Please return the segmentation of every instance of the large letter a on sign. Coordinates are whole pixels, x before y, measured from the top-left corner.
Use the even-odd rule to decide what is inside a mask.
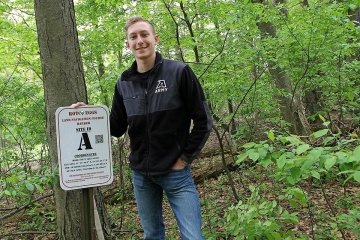
[[[80,146],[79,146],[78,150],[82,150],[82,146],[85,146],[85,149],[92,149],[92,146],[91,146],[89,138],[87,133],[82,133],[82,137],[80,142]]]

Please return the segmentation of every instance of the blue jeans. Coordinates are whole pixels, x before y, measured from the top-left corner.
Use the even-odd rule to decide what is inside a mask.
[[[155,176],[147,176],[134,171],[133,172],[133,179],[134,191],[142,227],[143,227],[145,240],[161,240],[165,239],[165,229],[163,221],[163,213],[162,208],[163,196],[163,192],[165,192],[178,224],[182,240],[203,240],[201,229],[201,212],[198,194],[192,178],[190,167],[186,166],[183,170],[174,170],[165,175]]]

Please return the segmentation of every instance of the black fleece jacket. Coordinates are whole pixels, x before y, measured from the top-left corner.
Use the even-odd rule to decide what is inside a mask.
[[[130,140],[130,165],[132,169],[148,175],[160,175],[168,172],[179,157],[190,164],[201,150],[211,131],[212,121],[201,86],[190,67],[181,62],[165,59],[157,52],[155,65],[150,71],[143,73],[137,72],[136,62],[122,74],[116,84],[110,117],[110,127],[112,136],[118,137],[124,134],[128,128]],[[190,132],[191,119],[193,124]]]

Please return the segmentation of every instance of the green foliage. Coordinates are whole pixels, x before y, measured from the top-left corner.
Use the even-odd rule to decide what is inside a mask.
[[[264,141],[257,143],[247,143],[243,145],[245,151],[237,157],[237,164],[240,164],[247,159],[257,163],[264,167],[268,167],[271,163],[275,168],[274,176],[279,181],[286,181],[289,185],[294,185],[303,180],[310,178],[319,179],[333,176],[335,174],[348,176],[344,183],[346,183],[350,178],[360,183],[359,179],[360,161],[360,145],[352,150],[353,144],[355,143],[359,144],[358,140],[354,139],[338,139],[337,144],[332,146],[328,143],[339,137],[335,134],[329,134],[329,129],[324,129],[310,134],[316,142],[312,145],[305,142],[297,136],[293,135],[287,136],[279,135],[275,137],[272,131],[268,132],[269,141]]]
[[[259,191],[259,188],[251,187],[251,195],[247,202],[245,203],[241,201],[235,205],[229,208],[226,214],[227,224],[227,228],[230,234],[238,239],[293,239],[293,232],[286,230],[287,224],[294,224],[298,223],[298,218],[295,213],[290,213],[278,204],[278,202],[274,200],[270,201],[262,197],[262,195]]]
[[[0,186],[0,199],[6,199],[16,203],[23,204],[31,200],[33,195],[45,192],[43,190],[51,188],[54,178],[49,169],[44,168],[39,171],[29,172],[31,171],[26,172],[21,169],[12,170],[11,174],[6,175],[2,176],[2,180]]]
[[[284,214],[288,216],[297,216],[302,208],[310,208],[312,202],[307,191],[299,186],[313,182],[321,185],[325,180],[340,181],[344,185],[350,182],[356,185],[360,183],[358,176],[360,168],[360,148],[358,139],[343,138],[327,129],[323,129],[312,133],[306,141],[298,136],[294,135],[275,135],[275,131],[268,131],[268,140],[257,143],[253,142],[246,143],[242,146],[244,150],[238,157],[236,163],[243,166],[249,162],[268,170],[269,178],[273,179],[282,191],[277,193],[276,200],[269,200],[270,197],[263,197],[270,194],[266,192],[260,192],[265,188],[261,186],[251,187],[252,195],[246,202],[242,201],[227,210],[227,228],[232,235],[253,239],[265,238],[270,239],[286,239],[288,232],[283,230],[280,224],[282,219],[288,219],[282,215],[282,211],[276,209],[280,202],[293,208],[293,214]],[[349,231],[358,237],[359,231],[353,229],[358,222],[359,212],[350,198],[342,197],[336,205],[343,212],[342,206],[346,206],[347,212],[331,216],[322,211],[316,211],[316,216],[320,222],[315,224],[321,228],[314,233],[322,238],[331,238],[339,232],[344,230]],[[331,234],[326,236],[323,234],[324,230],[330,228]],[[260,211],[265,205],[267,210]],[[281,235],[269,235],[274,232]],[[338,178],[344,174],[345,178]],[[296,224],[295,217],[292,223]],[[348,223],[344,219],[349,219]],[[268,225],[263,224],[267,221]]]
[[[359,126],[360,90],[359,78],[360,72],[359,49],[360,29],[349,17],[349,10],[355,10],[359,5],[359,0],[333,1],[309,1],[309,7],[292,0],[280,5],[271,4],[265,5],[251,1],[242,1],[240,5],[229,1],[202,0],[172,1],[80,0],[76,2],[76,18],[90,104],[103,104],[110,106],[115,83],[120,75],[134,60],[129,51],[125,48],[123,26],[129,16],[142,15],[154,23],[161,40],[158,49],[165,57],[184,61],[192,67],[203,85],[217,125],[223,127],[235,120],[235,136],[237,140],[248,141],[244,148],[244,152],[237,157],[237,164],[244,165],[249,162],[268,170],[272,178],[286,185],[274,207],[271,201],[253,196],[250,202],[244,202],[236,210],[244,213],[249,221],[254,221],[262,233],[276,239],[278,233],[285,238],[284,225],[272,219],[281,218],[284,210],[279,214],[280,201],[285,201],[294,208],[303,207],[310,202],[308,194],[298,186],[305,180],[317,182],[330,179],[339,180],[345,184],[358,184],[360,180],[360,170],[359,166],[360,152],[358,134],[355,130]],[[50,170],[46,141],[46,117],[33,7],[33,2],[25,0],[1,1],[0,8],[0,104],[0,199],[14,200],[19,204],[25,202],[51,184],[53,176]],[[289,125],[281,119],[280,108],[276,96],[285,96],[290,98],[296,93],[304,100],[307,120],[316,121],[320,112],[326,128],[315,132],[307,139],[282,133]],[[289,92],[277,88],[271,73],[274,68],[280,68],[290,79],[293,91]],[[275,37],[262,37],[258,24],[261,21],[271,23],[277,32]],[[332,220],[340,223],[332,229],[354,229],[350,223],[356,223],[356,210],[346,226],[345,216]],[[249,211],[256,203],[264,204],[262,212],[251,215]],[[252,142],[263,132],[273,127],[268,133],[268,141]],[[262,215],[266,217],[270,230],[276,234],[271,236],[261,219]],[[318,98],[315,103],[308,100],[308,94],[316,92]],[[206,232],[208,238],[216,239],[216,228]],[[128,193],[119,191],[115,197],[119,201]],[[33,170],[33,165],[39,166],[38,170]],[[335,135],[334,127],[340,128]],[[230,113],[230,104],[235,111]],[[268,62],[275,64],[272,69]],[[42,225],[36,222],[33,227]],[[207,213],[210,219],[213,213]]]
[[[342,229],[347,230],[351,232],[355,235],[356,238],[360,238],[360,230],[358,226],[359,225],[360,217],[360,209],[358,208],[354,208],[356,209],[350,210],[348,214],[338,214],[336,217],[337,222],[339,222],[339,227]]]
[[[54,231],[56,216],[54,206],[50,205],[44,206],[40,204],[36,203],[34,203],[31,207],[27,213],[27,217],[28,216],[30,220],[21,224],[21,228],[24,230],[31,230],[35,229],[39,231]]]

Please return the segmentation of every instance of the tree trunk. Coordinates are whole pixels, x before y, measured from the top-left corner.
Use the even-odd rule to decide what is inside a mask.
[[[35,0],[35,14],[42,69],[46,108],[47,120],[47,135],[49,143],[49,152],[52,164],[53,171],[58,173],[57,147],[55,127],[55,112],[58,107],[63,106],[68,106],[73,103],[79,101],[87,102],[87,95],[78,39],[75,20],[74,5],[72,0]],[[81,220],[80,208],[81,190],[64,191],[59,187],[59,179],[57,177],[53,187],[56,205],[57,217],[57,229],[58,239],[70,240],[77,239],[81,239],[80,218]],[[97,212],[102,213],[107,212],[101,209]]]
[[[360,7],[357,7],[357,8],[353,10],[349,10],[350,20],[354,22],[356,26],[360,27]]]
[[[285,70],[277,66],[276,62],[269,60],[268,62],[268,66],[270,74],[274,81],[276,87],[282,91],[283,91],[289,94],[283,94],[276,97],[280,105],[281,113],[283,119],[287,122],[291,124],[290,131],[295,134],[302,135],[306,135],[310,133],[310,126],[306,118],[305,112],[305,108],[300,95],[296,92],[293,93],[292,83],[290,78],[287,74]],[[274,24],[270,22],[258,22],[257,24],[261,34],[261,38],[271,37],[276,38],[276,28]],[[287,10],[283,7],[280,11],[286,16],[287,14]],[[267,4],[263,1],[259,0],[253,0],[254,3],[258,3]],[[283,1],[278,0],[273,3],[283,3]],[[285,95],[294,95],[289,97]]]

